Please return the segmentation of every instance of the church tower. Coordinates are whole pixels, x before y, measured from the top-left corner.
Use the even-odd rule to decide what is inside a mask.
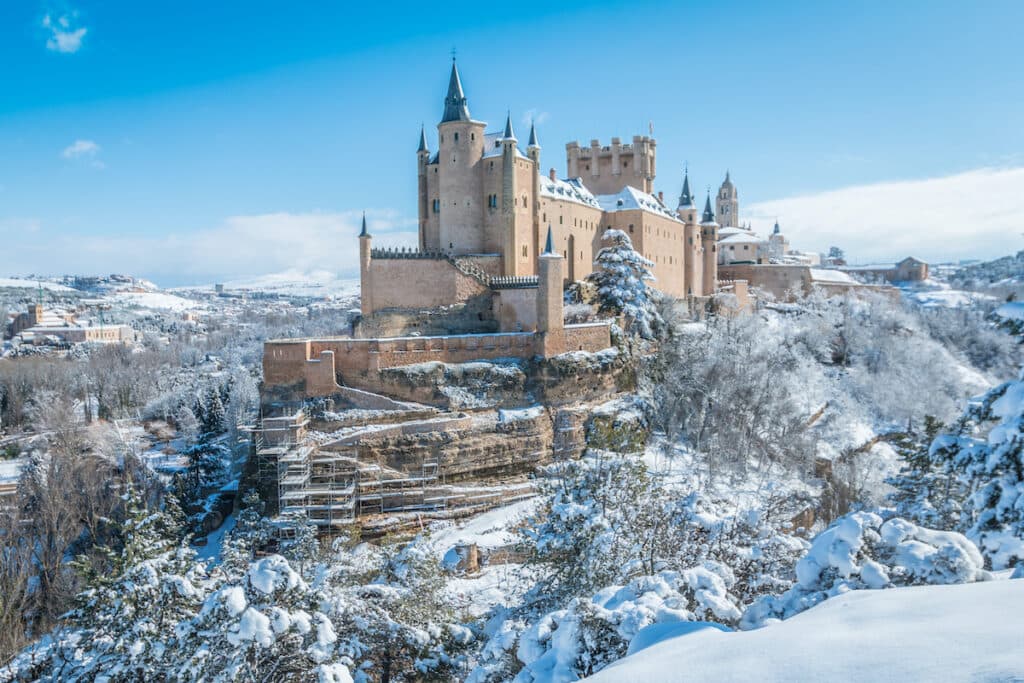
[[[716,211],[718,222],[721,227],[739,227],[739,221],[738,217],[739,211],[738,193],[730,178],[728,170],[725,179],[720,188],[716,200]]]
[[[440,250],[453,254],[484,253],[483,208],[480,166],[484,143],[485,124],[471,119],[457,66],[453,60],[442,119],[438,125],[439,147],[436,170],[438,178],[436,204],[430,208],[439,214],[439,234]]]

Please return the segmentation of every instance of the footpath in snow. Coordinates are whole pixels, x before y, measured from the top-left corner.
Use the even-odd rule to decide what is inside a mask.
[[[1024,579],[953,585],[855,591],[831,599],[795,617],[758,630],[730,633],[706,629],[663,639],[586,679],[595,683],[747,682],[896,681],[965,681],[993,683],[1024,680]],[[693,624],[684,622],[679,625],[692,631]]]

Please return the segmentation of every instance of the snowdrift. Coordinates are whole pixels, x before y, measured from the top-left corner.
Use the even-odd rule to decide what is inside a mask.
[[[961,585],[908,587],[881,591],[861,590],[834,597],[788,620],[758,630],[730,633],[707,629],[664,640],[623,659],[586,680],[604,683],[644,683],[756,681],[1003,681],[1024,679],[1024,580],[999,580]]]

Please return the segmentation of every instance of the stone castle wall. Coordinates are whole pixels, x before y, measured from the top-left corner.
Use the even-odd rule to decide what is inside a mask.
[[[464,335],[445,337],[412,337],[381,339],[360,339],[344,338],[311,340],[272,340],[265,343],[263,362],[265,387],[271,391],[290,388],[299,392],[303,398],[336,394],[340,385],[373,391],[380,390],[379,371],[386,368],[436,361],[454,363],[511,358],[523,359],[569,351],[600,351],[611,346],[609,326],[603,322],[565,327],[542,335],[530,332]],[[539,353],[542,348],[548,350],[547,354]]]

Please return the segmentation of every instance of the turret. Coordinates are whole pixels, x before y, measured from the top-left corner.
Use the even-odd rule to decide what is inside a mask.
[[[545,248],[538,258],[537,328],[539,338],[539,354],[545,357],[556,355],[564,351],[563,294],[563,257],[554,249],[552,228],[549,224]]]
[[[688,180],[688,169],[684,169],[684,181],[676,211],[678,216],[684,223],[684,256],[683,260],[684,274],[684,290],[687,295],[700,296],[703,292],[703,259],[704,247],[702,243],[697,217],[697,210]]]
[[[704,250],[702,286],[704,296],[708,296],[714,293],[717,287],[718,256],[717,251],[717,237],[718,225],[711,207],[710,192],[708,192],[700,226],[701,230],[701,239]]]
[[[533,201],[530,208],[531,224],[531,234],[534,244],[540,244],[540,209],[539,205],[540,189],[540,159],[541,147],[538,140],[535,123],[531,120],[531,125],[527,149],[527,155],[532,162],[531,176]]]
[[[453,60],[442,118],[438,125],[438,167],[436,196],[430,198],[431,203],[435,201],[438,221],[438,248],[452,254],[481,253],[485,251],[484,232],[482,228],[484,203],[479,200],[483,193],[479,166],[483,152],[485,124],[471,119],[457,66]],[[428,204],[431,213],[436,210]]]
[[[427,167],[429,163],[430,152],[427,143],[424,126],[421,124],[421,131],[417,153],[418,201],[419,235],[419,246],[421,250],[427,250],[427,223],[429,216],[428,182]]]
[[[363,212],[362,221],[362,227],[359,237],[360,263],[360,283],[361,311],[364,317],[371,315],[373,311],[372,298],[373,285],[371,280],[372,238],[367,229],[365,212]]]

